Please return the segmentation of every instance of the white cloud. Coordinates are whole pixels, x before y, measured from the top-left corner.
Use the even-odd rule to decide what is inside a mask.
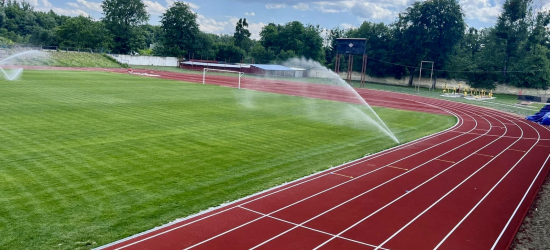
[[[81,4],[79,5],[87,9],[100,12],[102,11],[101,3],[95,2],[91,2],[83,0],[77,0],[77,3]],[[45,1],[47,0],[43,0]]]
[[[335,13],[348,12],[350,8],[352,8],[354,4],[353,1],[340,1],[328,2],[324,1],[326,2],[316,2],[316,9],[317,9],[323,13]]]
[[[392,19],[392,17],[395,17],[397,13],[391,10],[385,6],[383,5],[375,4],[367,2],[363,2],[365,3],[357,3],[352,10],[352,13],[359,17],[359,18],[383,20],[381,19]]]
[[[345,23],[343,23],[339,25],[340,27],[347,30],[348,29],[355,28],[355,26],[351,24]]]
[[[219,34],[227,34],[232,35],[235,31],[236,24],[240,18],[230,16],[226,16],[227,20],[223,21],[217,21],[211,18],[208,18],[200,14],[198,14],[197,22],[201,31],[208,33]],[[248,28],[251,33],[251,39],[259,39],[261,30],[266,24],[262,22],[254,23],[248,22],[249,26]]]
[[[51,10],[60,15],[77,16],[81,15],[86,16],[90,16],[88,13],[80,9],[67,9],[55,7],[54,6]],[[49,9],[48,10],[49,12]]]
[[[304,3],[300,3],[298,4],[293,6],[294,9],[305,11],[310,9],[308,4]]]
[[[493,5],[487,0],[460,0],[459,3],[464,11],[466,15],[466,19],[473,20],[478,20],[485,23],[494,23],[500,14],[502,10],[502,6],[498,4]]]
[[[151,14],[162,14],[166,11],[166,7],[159,3],[155,1],[156,2],[148,1],[150,0],[145,0],[144,3],[147,7],[146,8],[147,12],[148,12]],[[82,0],[78,0],[80,1]]]
[[[47,0],[42,0],[42,6],[47,7],[52,7],[52,4]]]
[[[339,10],[330,8],[326,8],[322,6],[321,6],[318,8],[321,12],[326,13],[336,13],[345,12],[348,10]]]
[[[267,4],[264,6],[268,9],[277,9],[286,8],[286,4]]]
[[[74,8],[79,8],[80,6],[78,4],[71,2],[69,2],[66,4]]]
[[[224,22],[219,22],[211,18],[207,18],[204,16],[200,14],[198,14],[197,22],[199,25],[201,31],[208,33],[216,33],[214,34],[224,33],[224,31],[229,23],[228,21]]]
[[[251,33],[251,39],[254,39],[259,40],[260,38],[260,33],[263,27],[267,25],[266,23],[260,22],[258,23],[249,23],[249,27],[248,28]]]
[[[184,1],[179,1],[184,3],[188,5],[192,9],[196,9],[194,10],[200,9],[200,6],[193,3]],[[165,3],[166,1],[168,7],[169,7],[176,1],[172,0],[165,0]]]
[[[192,9],[200,9],[200,6],[197,5],[193,3],[183,1],[185,2],[183,3],[187,3],[190,7]]]
[[[245,15],[250,16],[254,16],[257,15],[253,12],[250,13],[246,12],[245,11]]]
[[[40,11],[47,12],[51,10],[60,15],[77,16],[79,15],[90,16],[87,12],[83,10],[82,6],[81,6],[76,3],[66,3],[72,8],[65,8],[53,7],[53,5],[47,0],[28,0],[27,2],[33,6],[34,6],[35,10]]]

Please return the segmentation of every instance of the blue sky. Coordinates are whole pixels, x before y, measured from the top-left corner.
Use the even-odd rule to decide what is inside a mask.
[[[364,21],[392,23],[396,17],[398,13],[406,9],[415,0],[334,0],[330,1],[308,0],[185,0],[198,15],[198,20],[201,30],[211,33],[224,34],[233,34],[236,21],[240,18],[247,18],[253,38],[258,39],[262,27],[271,22],[281,24],[296,20],[305,23],[318,24],[322,27],[330,29],[338,26],[344,28],[357,27]],[[38,10],[47,11],[51,9],[60,14],[75,16],[80,14],[89,15],[97,19],[102,17],[100,0],[27,0]],[[492,26],[501,10],[503,0],[458,0],[466,15],[466,20],[469,26],[479,28]],[[151,17],[150,24],[158,24],[160,15],[172,4],[174,0],[144,0]],[[534,0],[540,2],[539,5],[550,9],[550,0]]]

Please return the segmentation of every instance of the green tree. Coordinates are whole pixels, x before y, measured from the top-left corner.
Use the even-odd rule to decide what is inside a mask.
[[[325,60],[325,53],[323,47],[323,40],[321,36],[322,29],[319,26],[309,25],[304,26],[301,22],[295,21],[282,25],[278,25],[271,23],[263,27],[260,36],[261,36],[260,43],[265,47],[266,51],[270,50],[279,55],[283,51],[294,51],[297,56],[302,56],[308,59],[312,59],[323,63]]]
[[[164,35],[162,30],[160,26],[158,25],[145,24],[140,26],[140,28],[145,36],[145,42],[146,46],[148,46],[156,44],[161,42]]]
[[[507,72],[512,58],[518,58],[520,55],[520,46],[528,39],[528,33],[527,31],[528,23],[526,18],[528,14],[528,7],[532,0],[506,0],[503,6],[503,11],[499,16],[495,27],[496,35],[503,42],[504,54],[504,58],[502,69],[505,83],[508,79]]]
[[[529,54],[521,58],[519,62],[511,66],[510,81],[514,86],[532,88],[543,89],[547,90],[550,85],[550,60],[548,56],[550,52],[547,48],[540,45],[536,45],[537,49],[540,53],[533,54],[529,53]]]
[[[229,63],[233,62],[239,62],[244,58],[245,52],[240,48],[232,44],[219,44],[217,45],[218,51],[216,55],[216,59],[220,61],[225,61]]]
[[[197,40],[197,36],[199,32],[199,28],[196,20],[198,15],[191,11],[190,6],[183,2],[176,1],[161,17],[161,27],[164,33],[163,45],[167,55],[176,56],[183,56],[193,49],[193,47]]]
[[[271,50],[267,50],[259,43],[258,43],[253,47],[252,48],[250,54],[254,60],[255,63],[264,64],[270,63],[271,61],[275,60],[275,53]]]
[[[251,34],[249,30],[247,29],[248,25],[246,18],[242,19],[239,19],[238,23],[237,21],[235,32],[233,38],[234,36],[234,42],[236,46],[248,52],[250,49],[252,42],[250,38]]]
[[[61,42],[60,41],[60,46],[64,47],[87,48],[100,49],[98,48],[109,49],[112,41],[110,34],[106,28],[104,23],[100,21],[95,21],[90,17],[85,17],[81,15],[80,16],[68,19],[64,24],[58,27],[56,33]]]
[[[435,62],[435,67],[440,69],[444,68],[455,46],[463,37],[466,25],[463,19],[464,15],[460,6],[456,0],[429,0],[422,2],[416,2],[404,12],[399,14],[398,20],[394,24],[393,45],[394,57],[395,61],[401,64],[410,65],[408,68],[409,80],[409,85],[412,85],[413,75],[416,67],[420,66],[421,60],[427,60]]]
[[[214,40],[217,36],[218,35],[203,33],[205,32],[199,32],[197,36],[197,40],[195,44],[194,45],[193,51],[195,51],[196,57],[197,58],[201,58],[205,60],[214,60],[217,52]]]
[[[140,0],[104,0],[102,4],[103,14],[104,15],[103,20],[113,36],[114,46],[114,52],[124,54],[135,52],[139,49],[145,47],[145,37],[139,26],[149,20],[149,15],[145,9],[145,4]]]

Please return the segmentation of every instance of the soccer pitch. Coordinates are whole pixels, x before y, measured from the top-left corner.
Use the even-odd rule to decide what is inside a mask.
[[[0,249],[86,249],[102,245],[200,211],[351,160],[395,146],[392,140],[347,112],[351,104],[291,96],[103,72],[51,71],[34,71],[26,70],[19,81],[0,81],[0,244]],[[402,143],[449,128],[457,122],[455,117],[380,108],[374,108]]]

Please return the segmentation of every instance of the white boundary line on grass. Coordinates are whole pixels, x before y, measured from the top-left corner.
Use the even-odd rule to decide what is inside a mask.
[[[143,232],[99,247],[93,249],[99,250],[113,246],[162,229],[205,214],[218,209],[231,206],[239,202],[267,193],[285,186],[292,185],[277,191],[257,198],[246,203],[249,203],[300,185],[313,180],[323,177],[332,173],[333,171],[345,169],[370,160],[414,145],[427,140],[450,132],[459,128],[464,124],[464,120],[455,113],[449,110],[429,104],[425,104],[445,111],[457,118],[455,125],[447,129],[409,142],[368,156],[331,168],[322,171],[287,183],[282,184],[272,188],[253,194],[231,202],[223,204],[189,216]],[[149,237],[118,248],[116,249],[121,249],[169,232],[222,213],[235,208],[235,206],[207,216],[191,222]],[[309,178],[312,178],[305,181],[303,180]],[[474,120],[476,123],[477,128],[477,121]]]

